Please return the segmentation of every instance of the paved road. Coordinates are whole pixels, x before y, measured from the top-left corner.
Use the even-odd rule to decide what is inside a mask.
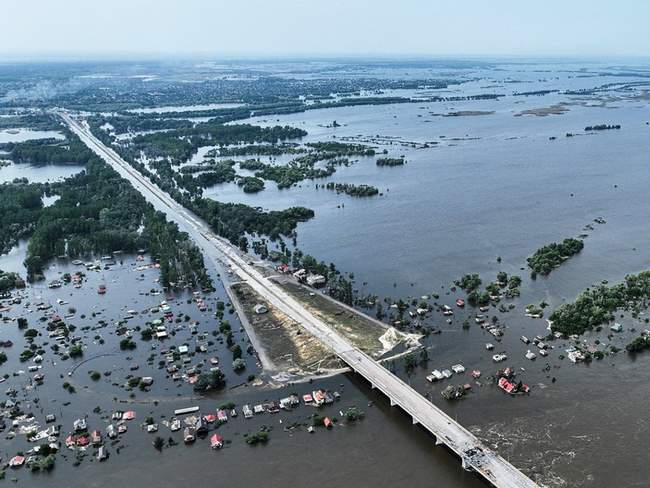
[[[373,388],[379,389],[390,399],[391,405],[398,405],[416,422],[436,436],[436,443],[446,445],[460,457],[464,468],[475,470],[496,487],[510,488],[519,487],[539,487],[535,483],[499,455],[487,448],[470,432],[397,377],[334,331],[324,322],[309,312],[295,299],[248,264],[230,244],[212,233],[208,226],[196,216],[180,205],[122,159],[117,153],[93,136],[87,127],[64,112],[59,112],[60,116],[88,147],[99,155],[149,199],[166,209],[169,216],[187,230],[208,257],[227,266],[272,305],[297,322],[336,354],[355,371],[369,381]]]

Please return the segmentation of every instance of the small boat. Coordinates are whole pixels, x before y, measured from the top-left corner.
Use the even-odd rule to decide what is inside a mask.
[[[503,354],[494,354],[492,358],[494,362],[501,362],[507,360],[507,355]]]
[[[181,427],[181,423],[179,419],[173,419],[171,423],[170,424],[170,430],[173,432],[179,431]]]
[[[109,424],[106,429],[107,436],[111,439],[114,439],[118,436],[117,431],[113,425],[111,424]]]
[[[525,336],[521,336],[521,341],[526,344],[529,344],[530,342],[530,340]]]
[[[307,430],[308,430],[309,433],[313,433],[315,430],[313,426],[309,426]]]
[[[494,349],[494,345],[491,343],[486,343],[486,345],[485,346],[487,350],[492,350]]]
[[[150,433],[154,433],[158,431],[158,424],[154,423],[155,424],[151,424],[147,425],[147,432]]]
[[[525,356],[528,360],[532,360],[536,359],[536,354],[529,350],[528,350]]]
[[[460,308],[464,307],[465,306],[465,302],[464,300],[459,298],[459,299],[456,300],[456,305]]]
[[[548,351],[545,349],[541,349],[539,352],[541,356],[545,357],[548,356]]]
[[[447,378],[452,378],[450,377],[454,374],[448,369],[446,369],[441,372],[444,378],[449,379]]]
[[[213,434],[210,439],[211,447],[213,449],[219,449],[223,447],[223,438],[218,434]]]

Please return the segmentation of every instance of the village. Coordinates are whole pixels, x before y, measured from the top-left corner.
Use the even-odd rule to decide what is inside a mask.
[[[1,402],[0,430],[6,442],[0,452],[0,462],[4,468],[18,469],[25,465],[31,472],[48,471],[54,468],[57,453],[68,453],[75,466],[88,457],[103,462],[120,449],[131,435],[151,435],[150,445],[157,450],[208,439],[206,447],[216,449],[230,443],[227,424],[280,413],[301,415],[300,420],[282,417],[278,421],[314,434],[316,427],[333,428],[338,421],[353,422],[363,417],[363,412],[353,405],[334,407],[342,398],[338,391],[312,387],[307,383],[285,384],[296,392],[270,399],[277,387],[269,388],[255,351],[242,327],[234,327],[238,319],[226,293],[190,292],[165,293],[159,286],[157,265],[142,251],[133,257],[118,253],[88,262],[56,260],[45,282],[25,286],[24,282],[0,299],[2,327],[2,358],[4,398]],[[271,426],[255,424],[243,438],[247,444],[267,443]],[[259,390],[265,401],[235,405],[241,391]],[[306,415],[300,407],[315,409]],[[195,398],[197,405],[185,406]],[[260,305],[258,313],[267,313]],[[170,410],[170,402],[179,406]]]

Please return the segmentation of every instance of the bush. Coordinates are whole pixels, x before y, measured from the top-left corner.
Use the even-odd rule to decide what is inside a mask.
[[[79,357],[83,356],[83,350],[81,345],[79,344],[74,344],[69,348],[68,353],[70,357]]]
[[[233,356],[233,360],[236,360],[241,358],[242,356],[242,350],[241,348],[237,343],[230,348]]]
[[[269,438],[268,432],[264,430],[260,430],[259,432],[255,434],[249,435],[246,437],[246,443],[250,445],[255,445],[259,443],[264,443],[268,442]]]
[[[35,329],[29,329],[25,331],[24,336],[24,337],[28,339],[32,339],[38,335],[38,331]]]
[[[119,345],[121,350],[132,350],[136,348],[136,343],[129,338],[126,338],[121,340]]]
[[[232,366],[234,371],[241,371],[241,370],[245,369],[246,365],[245,361],[240,358],[236,358],[233,362]]]

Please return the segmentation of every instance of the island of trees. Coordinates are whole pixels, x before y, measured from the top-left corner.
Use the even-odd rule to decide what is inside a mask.
[[[597,327],[607,322],[614,320],[614,312],[618,309],[626,309],[638,313],[640,309],[645,307],[650,297],[650,271],[644,271],[636,275],[628,275],[622,283],[610,286],[604,284],[592,289],[588,289],[581,293],[573,303],[567,303],[560,306],[548,317],[551,322],[551,329],[567,335],[580,334]]]
[[[392,158],[386,157],[382,157],[384,158],[378,158],[376,161],[376,165],[379,166],[388,166],[390,167],[404,165],[405,163],[405,159],[404,157]]]
[[[632,341],[626,345],[626,350],[631,353],[638,353],[650,348],[650,335],[646,334],[643,334]]]
[[[533,274],[537,274],[548,275],[553,269],[557,267],[570,257],[580,252],[584,246],[583,240],[572,238],[567,238],[561,243],[552,243],[537,250],[531,257],[527,258],[528,265],[532,270]]]
[[[612,130],[616,130],[621,129],[621,125],[619,124],[614,125],[602,124],[598,124],[600,125],[589,126],[585,127],[585,131],[593,131]]]
[[[497,280],[486,285],[484,290],[481,290],[482,279],[478,273],[467,274],[459,279],[454,281],[455,285],[467,292],[467,301],[471,306],[486,305],[492,302],[498,302],[502,297],[509,298],[513,298],[520,295],[521,278],[516,275],[508,276],[507,272],[501,271],[497,273]]]
[[[256,193],[263,190],[265,187],[264,181],[262,179],[255,177],[246,176],[244,177],[238,177],[237,184],[242,187],[243,191],[246,193]]]
[[[363,197],[374,196],[379,194],[379,190],[375,187],[370,185],[364,185],[366,184],[359,185],[340,183],[329,182],[325,186],[327,189],[335,191],[338,193],[344,193],[351,196],[359,197]]]

